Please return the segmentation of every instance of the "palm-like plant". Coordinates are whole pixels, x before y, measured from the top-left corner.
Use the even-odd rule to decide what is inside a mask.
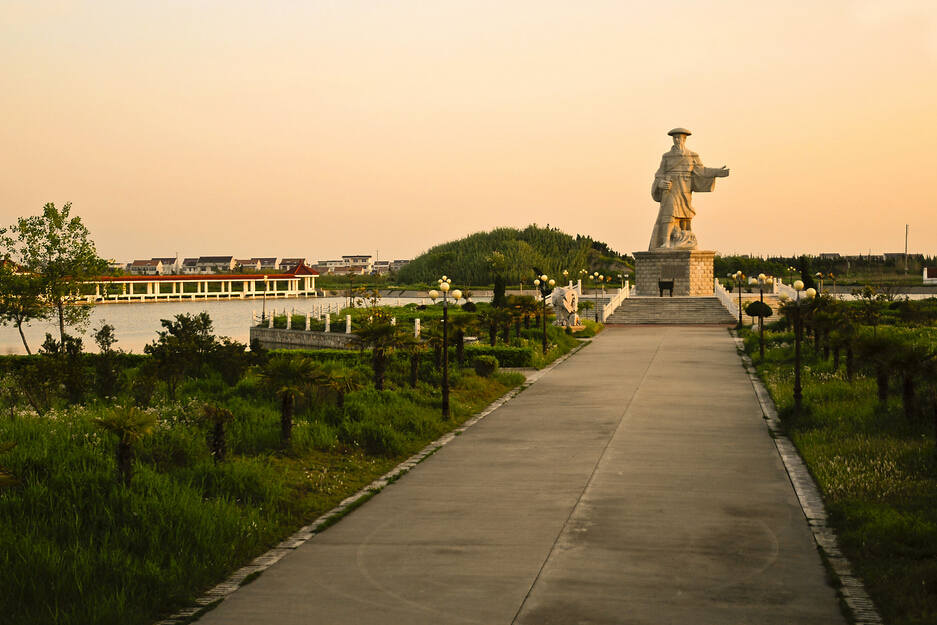
[[[126,488],[131,487],[133,455],[132,445],[151,433],[156,423],[156,415],[128,406],[117,406],[107,410],[103,417],[90,420],[97,426],[106,432],[117,436],[118,442],[115,454],[117,469],[117,482]]]
[[[372,352],[372,366],[374,373],[374,385],[377,390],[383,390],[385,374],[389,359],[396,349],[404,347],[410,342],[410,338],[400,326],[393,325],[387,320],[379,316],[375,316],[361,324],[357,332],[355,342],[361,349],[370,348]]]
[[[409,381],[411,388],[416,388],[418,383],[419,363],[422,354],[426,349],[426,345],[416,340],[415,340],[408,346],[410,369],[410,379]]]
[[[233,420],[233,414],[228,410],[219,406],[206,405],[203,410],[204,418],[212,428],[210,439],[210,445],[213,460],[215,464],[222,462],[226,459],[227,451],[225,424],[229,421]]]
[[[457,351],[457,362],[461,368],[464,364],[464,340],[466,332],[474,326],[475,322],[475,316],[471,314],[457,314],[452,316],[449,322],[454,331]]]
[[[433,349],[433,359],[435,371],[439,372],[442,367],[443,333],[441,320],[436,322],[427,324],[421,332],[423,343],[426,347]]]
[[[879,401],[883,404],[887,403],[889,396],[889,382],[891,377],[893,364],[901,348],[896,340],[886,336],[870,335],[866,334],[861,337],[858,343],[858,354],[860,362],[865,366],[873,371],[876,380],[878,397]]]
[[[533,296],[524,295],[520,296],[511,296],[508,303],[523,320],[525,329],[530,329],[531,325],[531,316],[540,311],[540,305]]]
[[[906,417],[909,421],[914,417],[917,381],[926,363],[934,358],[934,354],[926,347],[918,343],[900,344],[891,357],[889,369],[901,381],[903,409]]]
[[[0,468],[0,488],[11,487],[18,485],[20,481],[12,476],[10,473]],[[15,441],[12,441],[0,444],[0,454],[7,453],[15,447],[16,443]]]
[[[361,381],[358,371],[343,367],[329,372],[326,376],[324,382],[327,389],[336,394],[336,402],[339,409],[344,408],[346,394],[362,389],[364,386]]]
[[[498,322],[498,317],[499,313],[497,308],[490,307],[478,312],[478,318],[479,322],[488,332],[490,346],[494,347],[496,345]]]
[[[281,448],[286,449],[290,448],[292,431],[295,400],[304,396],[309,389],[323,381],[323,374],[319,364],[306,357],[298,354],[291,355],[281,354],[270,359],[260,371],[262,384],[280,400],[281,422]]]

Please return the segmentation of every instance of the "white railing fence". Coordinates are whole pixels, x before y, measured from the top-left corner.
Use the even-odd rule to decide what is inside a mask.
[[[602,316],[602,322],[604,323],[609,316],[621,305],[622,301],[630,296],[631,289],[628,281],[625,281],[623,288],[618,289],[618,294],[612,297],[603,309]]]
[[[714,279],[714,292],[721,302],[733,316],[737,318],[739,314],[739,310],[737,304],[733,302],[731,295],[721,284],[718,279]]]

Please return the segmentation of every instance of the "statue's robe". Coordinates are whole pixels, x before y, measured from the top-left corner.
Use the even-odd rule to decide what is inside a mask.
[[[648,250],[658,249],[668,242],[658,240],[667,231],[666,226],[675,221],[692,219],[696,213],[692,206],[692,192],[709,192],[713,190],[716,178],[722,169],[704,167],[697,153],[687,150],[681,151],[676,146],[664,154],[659,168],[655,176],[651,192],[653,200],[660,203],[659,214],[653,230]],[[671,182],[671,190],[665,190],[658,187],[663,179]]]

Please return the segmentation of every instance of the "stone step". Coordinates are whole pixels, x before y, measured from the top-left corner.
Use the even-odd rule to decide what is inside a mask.
[[[733,325],[738,321],[728,311],[718,298],[701,296],[703,297],[638,297],[626,299],[606,320],[606,324],[706,324]]]

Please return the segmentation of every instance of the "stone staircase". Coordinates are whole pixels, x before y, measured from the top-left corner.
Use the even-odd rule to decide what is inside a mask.
[[[694,324],[735,325],[738,321],[728,311],[716,296],[665,297],[634,297],[626,299],[606,320],[606,324],[632,325],[643,324],[668,324],[679,325]]]

